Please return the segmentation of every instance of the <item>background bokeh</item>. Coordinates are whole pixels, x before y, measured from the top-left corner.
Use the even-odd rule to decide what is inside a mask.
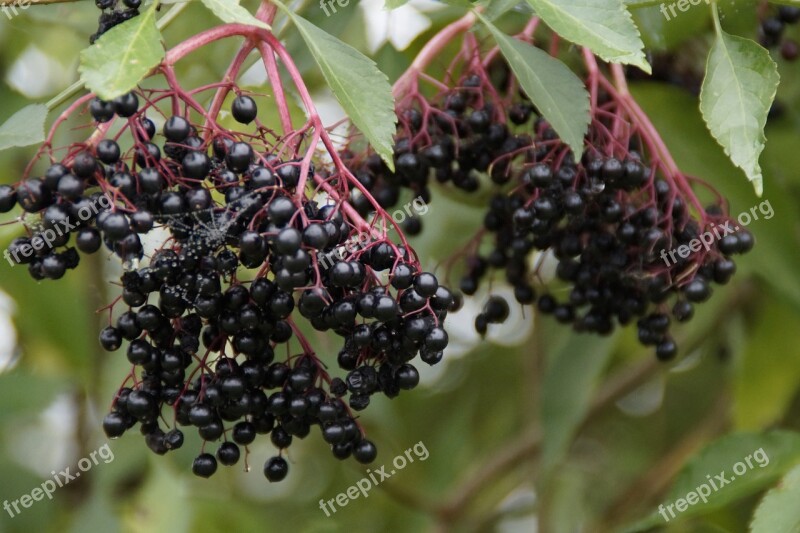
[[[800,71],[777,56],[782,80],[762,162],[765,176],[764,198],[759,199],[704,129],[690,85],[692,72],[701,73],[709,42],[707,9],[699,7],[667,23],[655,7],[637,11],[637,22],[650,49],[673,57],[666,75],[684,86],[661,79],[634,81],[631,87],[686,173],[704,178],[728,197],[734,215],[768,200],[775,216],[751,224],[759,244],[738,262],[739,271],[731,284],[718,290],[690,324],[677,329],[683,350],[679,364],[661,367],[637,342],[631,328],[606,339],[576,335],[552,321],[515,309],[511,320],[482,342],[471,329],[486,293],[467,301],[464,310],[448,319],[452,344],[441,366],[425,370],[421,387],[396,399],[376,398],[361,420],[380,452],[376,465],[389,464],[396,455],[422,441],[429,452],[428,460],[414,462],[383,485],[327,518],[317,502],[333,498],[365,475],[366,466],[336,461],[316,433],[290,450],[291,473],[283,483],[269,484],[260,471],[264,460],[274,453],[268,439],[260,438],[251,449],[248,473],[241,463],[206,480],[193,477],[190,466],[200,443],[192,436],[181,450],[159,458],[150,453],[136,431],[110,444],[114,457],[13,519],[0,509],[0,532],[49,532],[376,531],[535,531],[605,531],[645,516],[663,501],[678,471],[705,446],[730,433],[751,432],[743,438],[772,439],[778,430],[800,431],[800,91]],[[24,268],[0,264],[0,500],[14,500],[107,442],[99,425],[129,365],[121,352],[109,356],[95,342],[102,318],[94,312],[116,296],[119,265],[101,254],[58,282],[32,282]],[[10,19],[0,13],[0,123],[31,101],[46,101],[76,80],[77,56],[97,26],[94,2],[82,2],[30,8]],[[328,18],[314,1],[298,7],[307,18],[369,54],[393,80],[407,67],[427,37],[464,10],[428,2],[413,2],[401,11],[384,12],[380,1],[352,2]],[[480,227],[486,195],[468,198],[436,188],[423,235],[411,241],[433,269]],[[745,491],[735,500],[662,527],[668,531],[744,531],[764,489]],[[179,65],[180,80],[186,87],[219,80],[239,43],[221,43]],[[342,116],[303,45],[289,27],[283,35],[330,122]],[[196,1],[164,33],[171,45],[217,21]],[[755,5],[741,2],[727,6],[722,24],[730,31],[754,38],[758,24]],[[36,147],[0,152],[0,183],[15,183]],[[23,230],[17,224],[0,226],[0,248]],[[316,338],[322,357],[336,357],[334,341]],[[264,77],[256,68],[242,82],[257,90]],[[524,15],[514,12],[500,22],[512,28]],[[785,461],[800,461],[800,448],[785,450]],[[62,134],[63,145],[82,136],[79,130]]]

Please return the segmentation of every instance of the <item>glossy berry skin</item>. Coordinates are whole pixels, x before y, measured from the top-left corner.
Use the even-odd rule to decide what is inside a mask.
[[[217,460],[212,454],[205,453],[195,457],[192,467],[192,471],[196,476],[207,478],[213,475],[217,469]]]
[[[97,156],[100,161],[108,165],[114,164],[118,162],[121,155],[121,151],[119,145],[114,140],[108,139],[104,139],[98,143],[96,151],[97,151]]]
[[[433,296],[436,292],[439,286],[438,281],[435,276],[429,273],[421,273],[414,279],[414,286],[416,293],[425,298]]]
[[[37,179],[30,179],[21,183],[16,190],[16,201],[25,212],[34,213],[39,212],[47,206],[51,200],[51,196],[50,191],[46,188],[41,180]]]
[[[264,474],[270,482],[278,482],[283,480],[288,473],[288,463],[281,457],[271,457],[266,463],[264,467]]]
[[[115,439],[123,435],[127,428],[127,422],[124,416],[117,412],[112,412],[105,416],[103,423],[103,428],[107,437],[111,439]]]
[[[100,338],[100,343],[105,350],[112,352],[118,350],[122,343],[122,336],[116,328],[108,327],[101,331]]]
[[[226,466],[230,466],[234,465],[239,461],[240,455],[239,447],[235,444],[230,442],[226,442],[219,446],[217,453],[217,457],[220,463]]]
[[[510,311],[508,303],[504,298],[497,296],[491,296],[483,308],[483,313],[486,317],[487,321],[491,323],[502,323],[508,318]]]
[[[139,100],[135,93],[131,92],[116,98],[112,102],[116,113],[121,117],[128,118],[134,115],[137,111],[139,107]]]
[[[188,153],[183,160],[183,169],[187,177],[197,180],[204,180],[210,171],[211,163],[207,155],[203,153],[194,151]]]
[[[173,116],[166,121],[163,129],[163,133],[167,140],[172,142],[179,143],[185,140],[189,135],[191,131],[191,126],[185,118],[178,116]]]
[[[116,112],[114,104],[110,102],[103,101],[98,98],[95,98],[90,102],[89,109],[93,119],[100,123],[105,123],[113,119]]]
[[[370,440],[363,439],[354,446],[353,455],[357,461],[363,464],[368,464],[373,462],[377,456],[377,448]]]
[[[256,103],[250,96],[240,95],[234,99],[232,106],[232,113],[235,120],[240,123],[245,124],[250,124],[257,116],[258,111]]]
[[[249,144],[242,142],[235,142],[230,148],[227,154],[226,159],[229,168],[235,172],[243,172],[247,170],[253,158],[253,150]]]
[[[17,200],[16,193],[12,187],[7,185],[0,185],[0,213],[6,213],[12,210],[17,204]]]

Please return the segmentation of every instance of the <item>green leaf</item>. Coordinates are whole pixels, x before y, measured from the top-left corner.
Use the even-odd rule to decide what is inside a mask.
[[[796,505],[800,498],[800,467],[796,467],[785,476],[777,487],[771,490],[766,494],[754,513],[750,528],[751,533],[795,533],[800,531],[800,505]]]
[[[744,171],[747,177],[753,184],[757,195],[762,196],[763,182],[759,159],[766,140],[764,132],[768,112],[775,96],[780,78],[776,63],[771,59],[767,50],[751,40],[727,34],[718,28],[716,40],[709,54],[700,96],[700,109],[709,131],[722,147],[733,163]]]
[[[69,383],[60,383],[56,377],[47,378],[29,373],[27,369],[20,368],[0,375],[0,386],[4,392],[0,398],[0,425],[6,424],[9,420],[22,415],[28,416],[46,408],[48,404],[52,402],[56,396],[68,388]]]
[[[295,24],[315,59],[332,91],[352,122],[365,136],[375,150],[384,160],[390,168],[394,170],[393,151],[393,136],[396,131],[397,118],[395,112],[391,86],[385,74],[381,72],[373,61],[354,48],[338,39],[282,6]]]
[[[568,144],[575,154],[577,160],[583,152],[584,137],[591,119],[590,112],[590,97],[582,81],[562,62],[530,44],[511,38],[503,33],[487,20],[481,16],[484,23],[493,35],[502,52],[526,93],[542,114],[551,124],[562,140]]]
[[[386,0],[385,3],[386,8],[392,10],[390,9],[395,9],[402,6],[406,4],[410,0]]]
[[[785,342],[784,331],[800,331],[800,313],[786,302],[772,302],[753,318],[755,323],[744,332],[746,340],[741,356],[735,368],[733,414],[737,427],[744,430],[768,427],[779,422],[790,405],[800,383],[800,344]],[[770,256],[761,249],[761,241],[759,238],[759,253],[766,262]]]
[[[665,0],[625,0],[625,4],[630,8],[635,9],[663,4]]]
[[[259,20],[243,7],[241,7],[238,0],[202,0],[202,3],[218,17],[222,21],[228,23],[236,23],[255,26],[269,30],[270,26],[264,22]]]
[[[79,71],[84,84],[101,99],[109,100],[129,92],[154,68],[161,62],[165,55],[160,33],[156,26],[155,4],[142,14],[113,28],[106,33],[93,45],[87,48],[81,53]]]
[[[542,431],[543,435],[541,463],[544,471],[550,470],[563,456],[588,408],[600,376],[607,365],[615,339],[611,337],[598,338],[583,334],[569,334],[565,343],[560,347],[550,363],[543,380],[541,408]],[[535,327],[543,327],[540,323]]]
[[[770,198],[759,203],[748,181],[729,179],[736,169],[717,142],[709,135],[697,106],[696,98],[675,87],[662,84],[642,83],[631,85],[631,92],[653,122],[681,169],[688,175],[700,176],[718,190],[722,190],[729,201],[734,216],[756,207],[760,218],[747,227],[757,238],[757,253],[741,256],[737,261],[737,278],[744,279],[748,276],[757,276],[780,299],[800,310],[800,278],[797,274],[796,254],[786,252],[800,247],[800,238],[796,229],[796,221],[800,219],[800,210],[794,198],[797,176],[795,171],[796,159],[797,132],[791,121],[779,121],[770,128],[770,140],[764,151],[764,173],[774,184]]]
[[[683,519],[721,509],[742,498],[757,493],[772,484],[800,461],[800,433],[780,430],[763,433],[739,433],[727,435],[710,444],[687,463],[679,474],[669,494],[662,501],[669,519]],[[705,503],[701,500],[672,517],[665,507],[681,498],[685,500],[690,492],[696,492],[704,484],[710,492]],[[640,531],[666,523],[657,508],[650,516],[627,531]],[[716,476],[721,475],[727,480],[725,486]],[[748,456],[752,469],[746,464]],[[737,475],[734,468],[744,473]],[[716,483],[711,485],[709,478]]]
[[[482,15],[487,19],[491,21],[495,20],[518,5],[521,0],[484,0],[481,4],[485,6],[485,10]]]
[[[0,151],[12,147],[21,147],[41,143],[45,138],[45,123],[48,112],[47,106],[40,104],[31,104],[18,111],[0,126]]]
[[[587,47],[597,55],[609,62],[635,65],[647,73],[651,73],[651,68],[644,55],[644,45],[630,13],[621,0],[583,0],[579,3],[572,0],[526,0],[546,24],[562,37],[579,45]]]

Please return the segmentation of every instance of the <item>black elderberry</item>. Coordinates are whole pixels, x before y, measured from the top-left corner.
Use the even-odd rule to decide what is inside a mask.
[[[711,289],[706,281],[702,278],[698,276],[683,288],[683,291],[687,299],[691,302],[701,302],[707,300],[711,294]]]
[[[489,323],[502,323],[508,318],[510,311],[508,303],[503,297],[497,296],[491,296],[483,307],[483,313]]]
[[[439,286],[437,278],[432,274],[423,272],[415,277],[414,282],[414,289],[417,294],[424,298],[428,298],[434,296]]]
[[[111,412],[104,417],[103,424],[103,428],[105,433],[108,438],[113,439],[122,436],[128,427],[128,423],[125,417],[121,413],[115,412]]]
[[[205,153],[194,151],[190,151],[183,159],[182,163],[184,172],[187,177],[192,179],[201,180],[205,179],[209,172],[210,171],[211,163],[208,157]]]
[[[739,243],[739,253],[746,253],[752,249],[755,243],[755,239],[749,231],[745,230],[741,230],[737,235]]]
[[[663,361],[667,361],[672,359],[676,356],[677,352],[677,346],[672,339],[667,339],[657,344],[656,349],[656,355],[659,360]]]
[[[167,140],[176,143],[180,143],[186,140],[191,132],[191,126],[188,120],[179,116],[173,116],[166,121],[163,129],[163,133]]]
[[[100,342],[102,346],[106,351],[113,352],[119,349],[122,343],[122,336],[117,328],[111,327],[107,327],[101,331],[100,338]]]
[[[409,390],[414,388],[418,385],[420,377],[416,368],[410,364],[403,364],[396,370],[395,377],[398,386],[402,389]]]
[[[11,186],[5,185],[0,185],[0,213],[6,213],[12,210],[16,205],[17,201],[16,192]]]
[[[40,211],[46,207],[51,201],[50,191],[45,187],[43,181],[39,179],[30,179],[21,183],[16,190],[16,200],[22,209],[30,213],[35,213]]]
[[[98,159],[105,164],[110,165],[117,163],[120,159],[121,153],[119,145],[114,140],[108,139],[104,139],[98,143],[96,150]]]
[[[252,148],[249,144],[242,142],[234,142],[228,150],[226,157],[226,162],[229,169],[235,172],[242,173],[248,169],[253,159],[253,152]]]
[[[292,217],[296,211],[295,204],[288,198],[283,196],[274,199],[269,205],[267,211],[271,221],[278,226],[281,226],[287,223]]]
[[[181,448],[184,441],[184,437],[183,432],[178,429],[172,429],[165,434],[164,438],[164,442],[167,448],[171,450],[175,450]]]
[[[269,459],[264,466],[264,473],[267,479],[271,482],[278,482],[283,480],[288,473],[288,463],[281,457],[277,456]]]
[[[72,163],[72,171],[78,178],[87,179],[93,177],[98,167],[96,159],[89,152],[83,151],[74,156]]]
[[[363,439],[354,446],[352,453],[355,459],[362,464],[368,464],[373,462],[377,456],[377,448],[370,440]]]
[[[139,104],[138,97],[132,92],[131,92],[114,99],[112,102],[116,113],[121,117],[127,118],[133,116],[138,110]],[[138,7],[138,5],[134,6],[127,6],[130,7]],[[126,0],[129,2],[132,0]]]
[[[257,116],[258,109],[254,99],[249,96],[241,95],[235,98],[232,104],[232,115],[237,122],[244,124],[250,124]]]
[[[215,457],[208,453],[203,453],[195,458],[193,462],[192,469],[193,473],[197,476],[207,478],[213,475],[217,469],[217,461]]]
[[[113,103],[104,101],[97,98],[95,98],[90,102],[89,109],[93,119],[100,123],[104,123],[113,119],[115,115],[115,107]]]
[[[277,175],[280,179],[283,186],[288,188],[295,187],[298,183],[300,175],[300,168],[299,164],[287,164],[277,168]]]
[[[220,463],[226,466],[230,466],[234,465],[239,461],[240,455],[240,451],[238,446],[231,442],[226,442],[221,444],[217,451],[217,457]]]

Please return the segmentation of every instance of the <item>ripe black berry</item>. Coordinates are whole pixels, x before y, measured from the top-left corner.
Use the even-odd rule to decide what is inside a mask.
[[[12,210],[15,206],[17,202],[17,198],[16,193],[13,188],[7,185],[0,185],[0,213],[6,213]]]
[[[232,113],[235,120],[243,124],[250,124],[257,116],[257,106],[255,102],[251,97],[244,95],[240,95],[233,101],[232,108]]]
[[[215,457],[208,453],[203,453],[195,458],[193,462],[192,469],[193,473],[197,476],[207,478],[213,475],[217,469],[217,461]]]
[[[132,116],[137,112],[139,105],[138,97],[132,92],[126,94],[116,98],[112,102],[116,113],[121,117],[127,118]],[[137,6],[128,6],[131,7],[139,7]]]
[[[101,331],[100,338],[100,343],[106,351],[112,352],[119,349],[122,343],[122,336],[117,328],[107,327]]]
[[[239,461],[240,455],[240,451],[238,446],[231,442],[226,442],[221,444],[217,451],[217,457],[220,463],[226,466],[230,466],[234,465]]]
[[[113,103],[100,100],[99,98],[94,98],[90,103],[89,108],[91,115],[97,122],[104,123],[109,121],[114,118],[115,112],[115,107]]]
[[[277,456],[269,459],[264,466],[264,473],[267,479],[271,482],[278,482],[283,480],[286,476],[288,472],[288,463],[281,457]]]
[[[191,125],[185,118],[178,116],[173,116],[168,119],[165,124],[163,129],[163,133],[167,140],[175,143],[179,143],[185,140],[191,132]]]
[[[357,461],[363,464],[368,464],[374,461],[377,456],[377,447],[370,441],[362,438],[354,447],[352,452]]]

